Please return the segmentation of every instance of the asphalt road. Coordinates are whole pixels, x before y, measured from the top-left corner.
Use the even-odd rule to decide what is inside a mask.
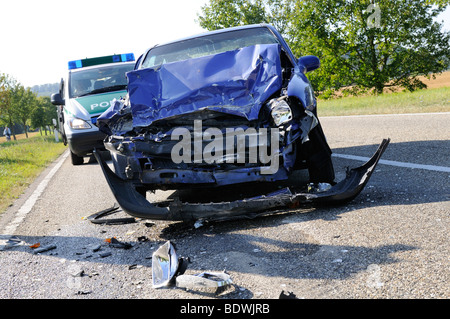
[[[97,163],[86,163],[81,166],[72,166],[67,155],[50,166],[22,197],[0,217],[0,294],[0,298],[71,299],[278,299],[282,291],[291,292],[298,298],[313,299],[358,299],[362,298],[389,299],[448,299],[450,295],[449,244],[450,180],[450,113],[439,114],[333,117],[321,119],[328,142],[336,155],[333,159],[338,178],[343,178],[346,167],[356,167],[364,162],[343,158],[342,155],[370,157],[383,138],[392,138],[382,160],[396,161],[397,167],[390,162],[380,163],[363,192],[348,205],[339,207],[301,208],[281,214],[248,220],[209,223],[197,228],[190,223],[138,220],[134,223],[115,225],[92,224],[86,217],[103,209],[113,206],[115,202]],[[167,241],[173,242],[180,257],[190,258],[186,274],[196,274],[206,271],[227,271],[234,283],[222,293],[214,295],[173,287],[156,289],[152,287],[152,253]],[[132,246],[128,249],[114,247],[104,240],[113,237]],[[54,245],[53,249],[37,254],[30,246],[37,243],[43,247]],[[427,165],[422,168],[409,168],[408,163]],[[158,192],[154,196],[166,198],[169,192]],[[110,217],[128,217],[122,211]],[[17,246],[5,246],[9,242]]]

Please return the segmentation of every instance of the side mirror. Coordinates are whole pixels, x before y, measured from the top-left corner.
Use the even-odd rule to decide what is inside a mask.
[[[319,68],[320,66],[320,62],[319,58],[315,56],[309,55],[310,56],[306,56],[300,57],[298,61],[299,65],[304,67],[304,73],[309,72]]]
[[[51,95],[51,103],[54,105],[65,105],[65,103],[64,98],[63,100],[60,94],[61,93],[56,93]]]

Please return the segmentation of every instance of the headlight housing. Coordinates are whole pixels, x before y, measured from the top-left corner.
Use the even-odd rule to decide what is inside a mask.
[[[289,105],[285,100],[286,96],[280,98],[269,101],[269,106],[271,110],[271,115],[273,119],[276,126],[280,126],[288,122],[293,119],[292,112],[292,111]]]
[[[75,118],[73,118],[68,121],[69,125],[72,129],[89,129],[93,127],[87,122],[81,119]]]

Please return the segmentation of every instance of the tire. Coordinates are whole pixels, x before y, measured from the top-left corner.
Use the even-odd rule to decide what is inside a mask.
[[[127,178],[125,174],[125,168],[127,165],[127,159],[125,156],[114,154],[114,155],[110,153],[112,160],[115,174],[122,179],[126,180]]]
[[[327,142],[320,124],[320,122],[315,128],[310,131],[309,136],[309,141],[297,146],[301,154],[298,154],[298,158],[306,161],[306,165],[309,173],[309,178],[311,183],[316,183],[323,182],[333,184],[335,183],[335,174],[331,156],[332,152]]]
[[[71,151],[70,150],[71,160],[72,164],[75,165],[82,165],[84,161],[84,158],[79,156],[78,156]]]

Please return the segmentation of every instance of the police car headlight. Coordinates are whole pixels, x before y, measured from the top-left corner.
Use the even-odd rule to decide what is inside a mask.
[[[69,124],[72,129],[87,129],[91,128],[91,125],[85,121],[80,119],[74,118],[69,120]]]

